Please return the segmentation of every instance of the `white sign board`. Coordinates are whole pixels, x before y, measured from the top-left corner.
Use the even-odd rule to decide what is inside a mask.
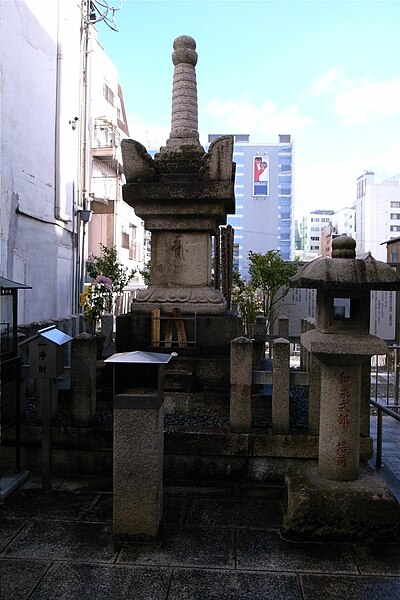
[[[395,340],[395,328],[396,292],[386,291],[372,291],[371,294],[370,332],[370,333],[388,341],[392,341]]]
[[[299,337],[301,333],[301,319],[306,318],[315,318],[316,310],[316,290],[312,289],[298,288],[291,288],[285,297],[279,311],[279,316],[289,318],[289,337]],[[370,333],[388,341],[395,340],[395,328],[396,292],[388,291],[372,291],[371,296],[370,329]],[[276,319],[273,333],[277,335],[277,321]]]

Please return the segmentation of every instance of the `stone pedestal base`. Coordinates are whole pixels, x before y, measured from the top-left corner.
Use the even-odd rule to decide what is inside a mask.
[[[159,409],[145,408],[120,408],[114,409],[114,465],[113,528],[114,536],[121,539],[139,536],[157,536],[162,516],[163,490],[163,429],[164,411],[162,405]],[[146,403],[145,397],[142,404]]]
[[[152,286],[138,292],[135,299],[132,303],[131,308],[132,312],[150,312],[155,308],[161,308],[162,311],[172,311],[173,308],[180,308],[183,313],[209,314],[216,315],[223,315],[226,310],[226,302],[221,292],[213,288],[206,286],[189,287],[177,286]]]
[[[300,473],[289,473],[285,479],[287,491],[287,504],[281,531],[283,537],[294,540],[329,540],[362,542],[380,539],[391,541],[400,540],[400,508],[397,501],[383,480],[372,469],[365,467],[360,469],[360,474],[357,480],[344,482],[329,481],[322,478],[318,472],[316,463],[311,463]]]

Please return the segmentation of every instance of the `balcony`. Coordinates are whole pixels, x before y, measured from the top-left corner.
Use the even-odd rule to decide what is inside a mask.
[[[94,214],[114,214],[114,202],[119,200],[121,197],[121,181],[116,177],[93,177],[92,182],[92,189],[93,195],[91,207]]]
[[[91,152],[93,158],[108,163],[107,166],[117,173],[122,172],[122,161],[120,149],[120,134],[117,127],[112,123],[106,120],[100,119],[96,119],[94,129],[93,141],[92,145]]]

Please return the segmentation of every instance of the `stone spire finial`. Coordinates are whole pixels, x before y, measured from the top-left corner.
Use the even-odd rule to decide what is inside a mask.
[[[175,67],[173,81],[171,127],[170,138],[167,142],[167,146],[179,147],[183,145],[199,145],[197,89],[195,67],[197,63],[196,42],[191,36],[183,35],[176,38],[173,43],[174,51],[172,54],[172,60]]]

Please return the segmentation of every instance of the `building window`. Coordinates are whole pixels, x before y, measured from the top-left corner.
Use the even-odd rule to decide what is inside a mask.
[[[280,160],[280,172],[287,172],[291,171],[291,158],[287,157],[288,158],[282,157]]]
[[[122,231],[121,240],[121,247],[127,249],[129,249],[129,241],[130,241],[129,237],[129,233]]]
[[[114,102],[115,96],[113,92],[109,86],[105,83],[104,82],[103,89],[103,94],[107,101],[113,106],[114,106]]]
[[[391,201],[390,203],[390,207],[393,208],[400,208],[400,202],[396,201]]]
[[[317,236],[311,236],[311,240],[314,241],[319,241],[320,238]]]
[[[395,225],[391,225],[393,226],[390,226],[390,231],[395,232],[399,232],[400,230],[400,226]]]
[[[390,215],[390,219],[393,220],[400,220],[400,213],[391,213]]]

